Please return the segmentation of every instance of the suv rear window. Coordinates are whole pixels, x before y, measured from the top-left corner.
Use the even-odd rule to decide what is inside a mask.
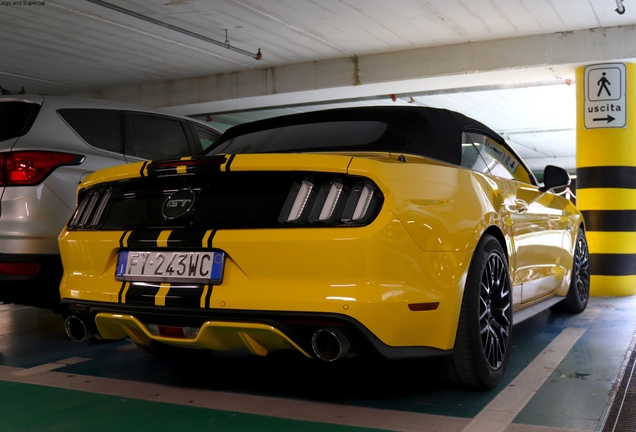
[[[0,142],[19,137],[27,133],[34,121],[40,108],[39,104],[17,101],[8,101],[0,103]]]
[[[121,112],[118,110],[96,109],[63,109],[58,111],[59,114],[80,137],[89,144],[95,147],[112,152],[122,153],[122,143]]]

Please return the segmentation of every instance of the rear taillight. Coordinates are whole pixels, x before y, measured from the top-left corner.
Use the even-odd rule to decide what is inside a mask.
[[[110,189],[105,190],[97,189],[83,195],[72,217],[68,224],[68,228],[93,228],[99,224],[103,213],[112,196],[112,190]]]
[[[329,226],[352,225],[364,225],[371,222],[379,212],[383,199],[381,192],[374,184],[365,179],[342,179],[334,178],[316,181],[312,179],[305,179],[295,182],[291,188],[279,217],[279,223],[298,225],[324,225]]]
[[[0,153],[0,186],[29,186],[36,185],[43,181],[50,173],[58,167],[64,165],[74,165],[82,162],[84,156],[64,153],[40,151],[20,151],[14,152]]]

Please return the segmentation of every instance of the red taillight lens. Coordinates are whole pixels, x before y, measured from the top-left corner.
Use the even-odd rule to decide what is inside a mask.
[[[81,162],[81,156],[63,153],[38,151],[21,151],[19,152],[11,152],[0,154],[0,185],[9,186],[36,185],[46,178],[53,170],[62,165],[67,165],[76,164]]]
[[[198,327],[185,327],[169,326],[150,324],[146,324],[145,326],[151,334],[155,336],[159,336],[168,338],[185,339],[194,339],[197,337],[199,329]]]
[[[8,263],[0,263],[0,274],[12,276],[17,276],[36,275],[42,263],[32,263],[10,262]]]

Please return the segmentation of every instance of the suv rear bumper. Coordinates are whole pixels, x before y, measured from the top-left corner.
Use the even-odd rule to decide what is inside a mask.
[[[59,307],[59,286],[63,272],[60,255],[54,254],[6,254],[0,253],[0,301],[7,303],[15,303],[48,308],[57,311]],[[25,270],[21,264],[33,264],[36,269],[34,274],[30,268]]]

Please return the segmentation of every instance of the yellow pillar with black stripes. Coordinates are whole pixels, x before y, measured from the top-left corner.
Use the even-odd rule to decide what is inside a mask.
[[[605,63],[581,67],[576,70],[577,96],[577,149],[576,153],[577,173],[577,204],[585,218],[590,255],[590,270],[591,274],[590,293],[594,296],[620,296],[636,294],[636,91],[636,65],[628,63]]]

